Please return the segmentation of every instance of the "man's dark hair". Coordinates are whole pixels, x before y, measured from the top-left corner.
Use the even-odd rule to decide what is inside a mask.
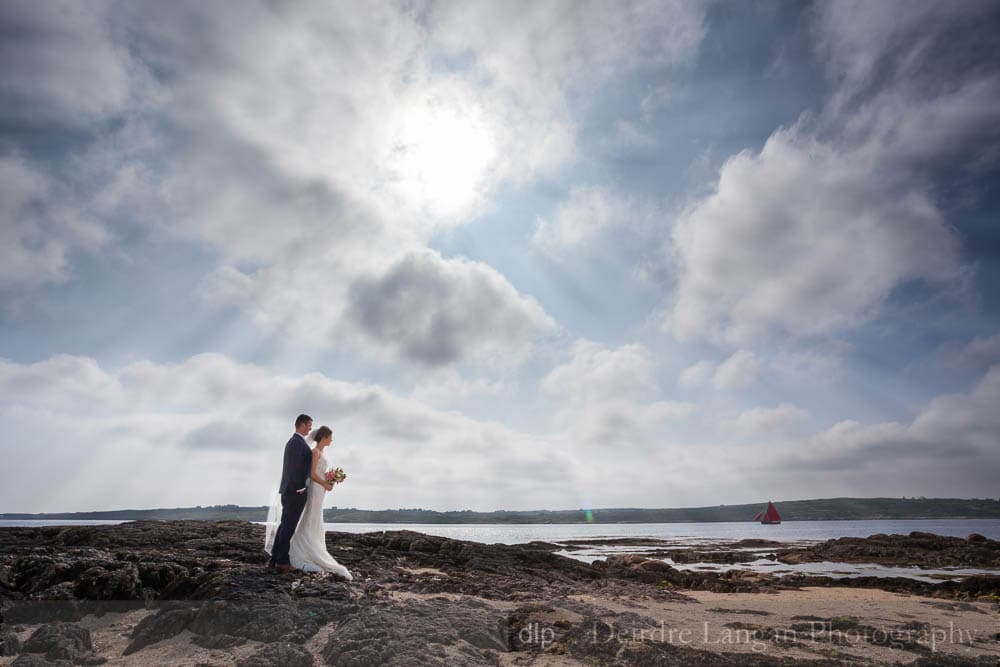
[[[295,425],[296,428],[305,423],[310,423],[313,421],[311,417],[305,414],[301,414],[296,418]]]

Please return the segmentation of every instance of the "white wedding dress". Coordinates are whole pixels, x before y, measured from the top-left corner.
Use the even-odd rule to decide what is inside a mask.
[[[325,531],[323,524],[323,500],[327,489],[310,478],[307,484],[307,501],[290,543],[289,556],[291,567],[308,572],[320,572],[327,571],[338,575],[349,581],[353,579],[351,573],[331,556],[326,548]],[[272,500],[266,524],[265,543],[265,552],[270,553],[273,545],[274,535],[280,522],[281,509],[280,495]],[[327,461],[321,452],[317,465],[320,477],[327,469]]]

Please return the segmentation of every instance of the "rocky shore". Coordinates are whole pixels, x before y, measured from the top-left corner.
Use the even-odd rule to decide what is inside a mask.
[[[832,561],[1000,568],[1000,543],[980,537],[944,538],[923,533],[835,540],[794,550],[777,543],[732,543],[730,549],[686,550],[648,540],[619,541],[624,552],[590,564],[555,553],[583,546],[569,543],[485,544],[403,531],[327,534],[328,549],[355,577],[350,583],[331,575],[296,573],[282,575],[266,571],[262,526],[239,521],[139,521],[110,526],[0,528],[0,665],[78,664],[263,665],[829,665],[852,664],[997,665],[1000,652],[1000,577],[985,575],[931,583],[896,577],[833,578],[801,575],[780,577],[743,570],[720,572],[681,571],[660,560],[668,552],[676,563],[685,558],[746,558],[746,548],[768,549],[782,562]]]

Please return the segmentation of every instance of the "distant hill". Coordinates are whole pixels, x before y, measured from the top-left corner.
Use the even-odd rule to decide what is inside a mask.
[[[783,520],[946,519],[1000,518],[1000,499],[862,498],[830,498],[774,502]],[[586,510],[544,510],[476,512],[469,510],[443,512],[418,508],[410,509],[372,510],[332,507],[324,511],[324,520],[329,523],[347,522],[360,523],[427,523],[431,524],[494,523],[588,523]],[[205,507],[37,514],[17,513],[0,513],[0,520],[163,520],[186,519],[206,520],[237,519],[249,521],[265,521],[267,507],[242,507],[234,505],[217,505]],[[637,508],[603,508],[590,510],[593,523],[661,523],[750,521],[755,514],[766,506],[766,500],[758,503],[704,507],[655,509]]]

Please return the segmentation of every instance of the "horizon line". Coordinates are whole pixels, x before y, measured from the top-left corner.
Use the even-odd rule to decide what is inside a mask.
[[[884,500],[907,501],[983,501],[1000,503],[1000,498],[967,498],[947,497],[939,498],[918,496],[908,497],[875,496],[869,497],[847,496],[837,496],[822,498],[806,498],[790,500],[775,500],[680,507],[615,507],[587,508],[510,510],[506,509],[482,510],[461,509],[437,510],[426,508],[394,508],[378,509],[332,506],[324,509],[324,511],[331,509],[376,512],[388,512],[417,511],[441,513],[469,512],[483,514],[504,512],[509,513],[550,512],[585,512],[633,510],[653,511],[664,510],[687,510],[710,509],[721,507],[752,506],[769,502],[778,503],[791,503],[842,500]],[[90,514],[124,512],[145,512],[163,510],[206,510],[229,507],[254,510],[267,509],[268,505],[255,505],[245,506],[233,504],[217,504],[176,507],[127,508],[104,510],[88,510],[33,512],[0,512],[0,516],[11,515]]]

